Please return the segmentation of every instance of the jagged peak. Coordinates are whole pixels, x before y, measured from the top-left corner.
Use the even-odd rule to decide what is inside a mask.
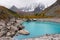
[[[17,7],[13,5],[11,8],[17,8]]]

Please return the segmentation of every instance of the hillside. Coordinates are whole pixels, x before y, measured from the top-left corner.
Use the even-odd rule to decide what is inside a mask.
[[[46,17],[47,16],[51,16],[55,18],[60,18],[60,0],[57,0],[54,4],[47,8],[45,10],[41,12],[41,14],[44,13]]]
[[[4,19],[2,20],[8,19],[14,17],[20,17],[17,13],[10,10],[5,7],[1,6],[0,7],[0,19]]]

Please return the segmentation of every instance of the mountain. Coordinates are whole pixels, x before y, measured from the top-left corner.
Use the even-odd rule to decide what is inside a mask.
[[[34,13],[38,13],[42,11],[44,11],[42,10],[46,7],[44,6],[46,5],[40,4],[34,9]]]
[[[25,7],[18,9],[21,11],[27,12],[30,12],[31,8],[32,7]]]
[[[36,8],[38,4],[36,3],[32,3],[34,4],[29,4],[31,5],[27,6],[19,9],[22,9],[22,11],[29,12],[33,12],[35,8]]]
[[[29,12],[39,13],[40,12],[45,8],[45,5],[44,5],[40,3],[39,4],[35,4],[34,6],[34,4],[27,7],[21,8],[22,11]]]
[[[34,9],[33,11],[31,7],[26,7],[18,8],[15,6],[13,6],[9,9],[15,12],[19,11],[18,12],[20,11],[25,12],[29,12],[34,11]]]
[[[34,4],[24,7],[20,8],[15,7],[17,6],[13,6],[9,9],[16,12],[18,11],[19,13],[19,11],[24,12],[38,12],[42,11],[45,7],[44,5],[40,3],[41,4],[36,4],[32,3]]]
[[[20,10],[19,9],[13,5],[10,9],[11,10],[15,12]]]
[[[10,18],[12,18],[15,17],[13,18],[17,17],[15,18],[21,17],[15,12],[14,12],[7,8],[3,6],[0,6],[0,19],[1,19],[5,20],[6,18],[6,20]]]
[[[57,0],[54,4],[47,8],[43,11],[40,13],[43,13],[47,16],[51,16],[56,18],[60,18],[60,0]]]

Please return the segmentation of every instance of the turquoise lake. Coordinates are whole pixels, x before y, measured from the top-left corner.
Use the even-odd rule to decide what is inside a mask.
[[[30,35],[21,35],[15,36],[15,39],[20,40],[21,39],[28,38],[32,38],[41,36],[47,34],[60,34],[60,23],[52,22],[44,22],[36,21],[33,21],[29,22],[25,22],[21,25],[25,26],[25,30],[28,30],[30,33]]]

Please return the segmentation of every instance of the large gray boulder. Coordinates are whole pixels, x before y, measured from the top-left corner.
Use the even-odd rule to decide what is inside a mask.
[[[26,30],[21,30],[17,32],[24,35],[26,35],[31,34]]]

